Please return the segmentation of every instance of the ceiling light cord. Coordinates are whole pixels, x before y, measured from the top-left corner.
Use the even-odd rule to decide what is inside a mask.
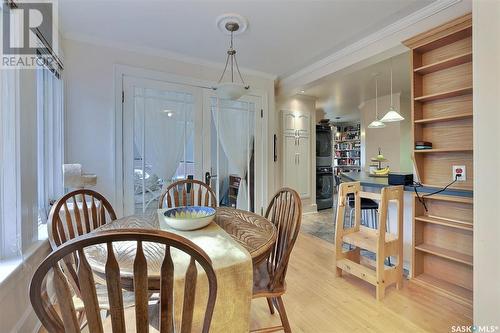
[[[393,73],[392,60],[391,58],[390,73],[390,80],[391,84],[390,89],[391,95],[390,100],[391,98],[391,107],[393,107]]]
[[[378,113],[378,79],[376,76],[375,81],[375,87],[376,99],[376,103],[375,107],[376,111],[376,120],[379,120]]]

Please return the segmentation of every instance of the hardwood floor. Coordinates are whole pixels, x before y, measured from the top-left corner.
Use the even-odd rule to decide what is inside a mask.
[[[451,325],[471,325],[472,311],[464,306],[456,303],[405,281],[404,288],[398,292],[393,286],[387,289],[385,298],[379,302],[375,300],[375,288],[367,283],[347,274],[340,278],[335,278],[334,255],[334,245],[306,233],[300,233],[291,257],[287,275],[287,292],[283,298],[290,323],[293,332],[321,333],[348,332],[381,332],[386,333],[407,332],[451,332]],[[279,314],[270,315],[266,299],[255,299],[252,304],[252,312],[251,329],[279,325]]]
[[[315,237],[301,233],[292,252],[287,275],[287,292],[283,298],[293,332],[427,332],[451,332],[451,325],[471,325],[472,311],[464,306],[456,303],[405,281],[404,288],[398,292],[394,287],[387,288],[386,297],[380,302],[376,301],[374,287],[352,276],[346,274],[341,278],[335,278],[334,245]],[[271,326],[279,323],[278,314],[270,315],[265,299],[257,299],[252,302],[252,329],[264,326]]]

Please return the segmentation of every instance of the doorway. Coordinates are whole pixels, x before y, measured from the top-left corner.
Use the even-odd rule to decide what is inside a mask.
[[[158,200],[162,192],[172,183],[181,179],[191,178],[208,182],[216,194],[219,205],[260,212],[261,211],[264,187],[263,180],[264,148],[262,96],[246,96],[236,101],[219,99],[211,89],[187,84],[179,84],[158,80],[140,78],[123,75],[123,102],[121,123],[122,131],[122,150],[120,159],[122,172],[123,215],[137,214],[144,215],[154,214],[158,206]]]
[[[206,132],[205,142],[207,143],[205,159],[206,179],[216,194],[219,206],[231,207],[254,212],[261,212],[263,193],[263,160],[263,141],[262,122],[263,118],[262,99],[256,96],[245,96],[236,101],[219,99],[214,93],[205,93],[205,106],[204,124],[209,125]]]

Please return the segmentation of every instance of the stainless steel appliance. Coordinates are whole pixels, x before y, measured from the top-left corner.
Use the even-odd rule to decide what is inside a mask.
[[[333,175],[333,168],[330,166],[326,167],[316,167],[316,197],[317,209],[319,210],[331,208],[333,205],[333,197],[334,189],[335,185]]]
[[[316,125],[316,167],[332,167],[332,134],[331,127],[327,124]]]

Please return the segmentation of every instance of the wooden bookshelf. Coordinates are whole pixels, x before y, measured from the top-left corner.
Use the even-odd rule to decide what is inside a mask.
[[[339,174],[342,172],[360,172],[360,150],[361,146],[360,133],[360,124],[356,122],[357,123],[334,123],[333,157],[334,174]]]
[[[473,227],[473,224],[469,222],[465,221],[451,219],[447,219],[440,217],[424,215],[421,216],[417,216],[416,215],[415,220],[419,222],[431,223],[460,229],[472,231]]]
[[[465,87],[461,88],[456,89],[439,92],[434,93],[421,96],[417,97],[414,98],[415,101],[422,102],[426,102],[459,96],[472,94],[472,87]]]
[[[457,152],[467,152],[472,151],[472,148],[441,148],[439,149],[422,149],[414,150],[415,153],[438,153]]]
[[[414,69],[414,72],[418,74],[427,74],[466,63],[472,62],[472,52],[467,52],[462,54],[452,56],[446,59],[438,61],[434,63],[419,67]]]
[[[426,186],[442,188],[453,182],[452,166],[466,166],[466,180],[453,183],[449,188],[466,190],[470,191],[470,195],[465,197],[445,195],[413,196],[413,235],[411,281],[420,286],[426,287],[462,303],[472,306],[473,268],[473,206],[472,193],[474,172],[473,168],[472,67],[472,17],[468,14],[410,39],[403,43],[411,49],[412,97],[412,129],[413,141],[427,141],[432,143],[432,149],[413,151],[418,181]]]
[[[472,266],[472,255],[465,254],[455,251],[440,247],[428,244],[422,243],[414,247],[419,251],[420,251],[432,254],[440,257],[445,258],[461,263]]]
[[[470,118],[472,118],[472,113],[464,113],[460,114],[456,114],[447,116],[443,116],[430,118],[421,119],[417,119],[413,122],[417,123],[430,123],[447,121],[454,120]]]

